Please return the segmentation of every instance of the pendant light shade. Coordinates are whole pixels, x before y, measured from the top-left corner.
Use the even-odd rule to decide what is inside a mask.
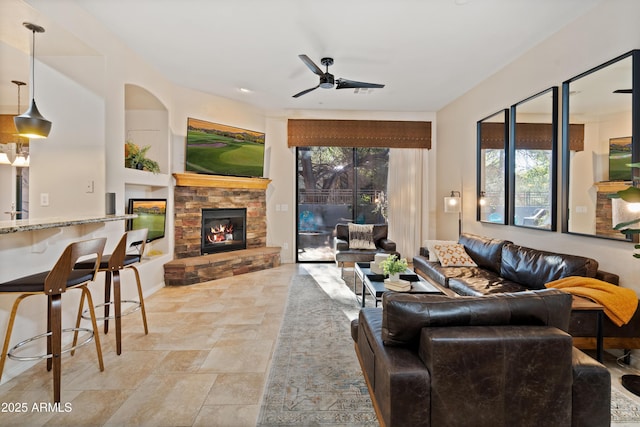
[[[14,122],[19,135],[28,138],[46,138],[50,132],[52,123],[44,118],[39,111],[36,104],[35,99],[32,99],[28,110],[24,114],[14,117]]]
[[[43,27],[24,21],[23,25],[32,32],[33,37],[32,48],[32,59],[31,63],[32,79],[31,83],[32,87],[32,96],[31,103],[28,110],[24,114],[14,117],[14,122],[19,135],[28,138],[46,138],[49,134],[52,123],[44,118],[39,111],[36,105],[35,98],[35,78],[34,74],[35,62],[35,32],[41,33],[45,31]]]

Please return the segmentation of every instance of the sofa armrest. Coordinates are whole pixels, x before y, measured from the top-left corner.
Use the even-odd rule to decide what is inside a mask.
[[[572,426],[606,426],[610,425],[610,418],[611,380],[609,371],[603,365],[574,347],[572,357],[573,377],[572,398],[573,402],[572,407]]]
[[[597,270],[595,278],[616,285],[620,284],[619,283],[619,275],[612,273],[600,270]]]
[[[386,251],[396,251],[396,244],[394,241],[387,239],[389,238],[384,238],[379,240],[379,247],[382,249]]]
[[[349,249],[349,245],[348,241],[341,239],[336,237],[334,243],[335,241],[335,250],[340,251]]]

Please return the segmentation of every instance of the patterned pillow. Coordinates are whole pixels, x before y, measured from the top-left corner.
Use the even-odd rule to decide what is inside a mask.
[[[477,265],[469,256],[465,250],[463,245],[458,243],[454,244],[438,244],[434,245],[434,249],[436,252],[442,266],[445,267],[475,267]]]
[[[358,224],[348,223],[349,237],[349,245],[350,249],[377,249],[373,240],[373,224]]]
[[[458,243],[457,241],[447,240],[424,240],[424,246],[428,249],[429,257],[429,261],[435,262],[439,261],[436,251],[434,246],[438,244],[443,245],[454,244]]]

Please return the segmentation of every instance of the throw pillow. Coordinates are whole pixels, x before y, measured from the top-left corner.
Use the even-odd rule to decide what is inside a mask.
[[[373,240],[373,224],[358,224],[348,223],[349,233],[349,245],[350,249],[377,249]]]
[[[466,252],[463,245],[457,243],[455,244],[438,244],[434,245],[434,249],[436,252],[442,266],[445,267],[476,267],[477,265]]]
[[[456,244],[457,242],[456,241],[444,240],[427,240],[424,242],[424,246],[428,249],[429,255],[429,261],[435,262],[439,261],[437,254],[437,253],[434,246],[437,244],[443,245],[452,244]]]

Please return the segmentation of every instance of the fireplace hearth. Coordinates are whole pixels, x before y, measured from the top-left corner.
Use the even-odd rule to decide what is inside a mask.
[[[224,209],[202,209],[201,246],[201,255],[215,253],[246,249],[246,208],[228,208]]]

